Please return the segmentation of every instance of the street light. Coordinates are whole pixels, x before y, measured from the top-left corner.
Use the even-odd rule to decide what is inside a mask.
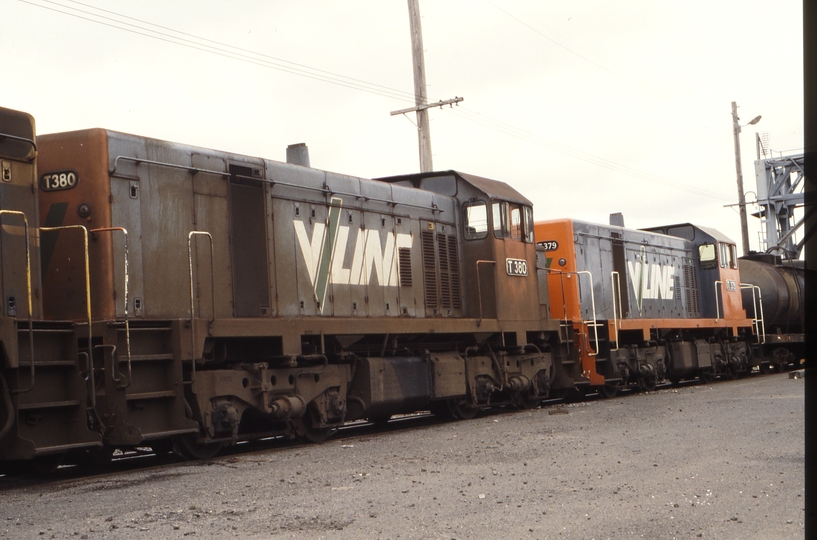
[[[735,153],[740,218],[741,226],[741,237],[744,257],[749,254],[749,241],[747,215],[743,183],[739,135],[741,128],[747,125],[756,125],[762,117],[759,115],[743,126],[740,125],[737,113],[737,106],[735,101],[731,103],[733,122],[733,126]]]

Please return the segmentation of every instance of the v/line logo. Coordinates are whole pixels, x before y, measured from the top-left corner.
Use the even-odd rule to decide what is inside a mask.
[[[315,299],[323,309],[328,284],[398,286],[398,248],[412,246],[411,234],[369,229],[357,230],[351,261],[345,261],[350,232],[354,227],[339,224],[342,204],[341,198],[332,198],[327,224],[320,222],[314,222],[311,239],[308,234],[304,222],[300,220],[293,220],[296,237],[314,291]]]
[[[674,299],[674,276],[675,268],[671,265],[651,264],[646,261],[646,250],[643,245],[637,261],[627,261],[628,272],[636,297],[638,308],[642,311],[643,299],[656,300],[660,299],[669,300]]]

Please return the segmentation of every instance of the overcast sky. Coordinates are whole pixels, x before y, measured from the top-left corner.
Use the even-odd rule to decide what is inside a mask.
[[[433,168],[459,170],[508,182],[534,202],[536,220],[567,217],[606,223],[611,212],[623,212],[627,227],[645,227],[688,221],[716,228],[740,243],[738,210],[723,206],[738,202],[730,102],[737,101],[742,124],[761,114],[760,124],[745,127],[741,136],[745,191],[754,192],[755,133],[767,133],[772,149],[785,154],[803,151],[802,5],[800,1],[709,0],[667,1],[420,0],[429,101],[465,97],[459,107],[430,110]],[[408,7],[405,0],[229,0],[82,0],[0,0],[3,18],[0,46],[3,70],[0,105],[34,114],[40,134],[97,127],[283,161],[287,144],[307,142],[313,167],[369,178],[419,171],[415,115],[391,117],[390,111],[414,106]],[[759,222],[750,216],[751,248],[757,249]]]

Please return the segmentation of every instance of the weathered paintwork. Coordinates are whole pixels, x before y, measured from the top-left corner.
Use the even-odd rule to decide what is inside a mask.
[[[551,317],[570,321],[575,328],[583,372],[593,386],[640,380],[648,387],[662,377],[678,378],[697,373],[685,366],[692,361],[681,356],[687,349],[683,347],[675,357],[660,341],[718,337],[727,340],[750,334],[753,324],[743,309],[734,243],[712,230],[685,224],[642,230],[564,219],[536,223],[536,242],[545,252]],[[731,346],[723,345],[724,351],[712,355],[727,358],[736,355],[743,370],[748,366],[744,348],[733,354]],[[711,355],[709,349],[700,353],[699,368],[709,368],[712,364],[702,359]],[[712,259],[702,260],[702,252],[711,254]]]
[[[454,171],[370,180],[256,158],[96,129],[41,137],[40,167],[46,172],[73,170],[79,179],[71,188],[39,191],[44,227],[84,227],[89,230],[90,293],[85,292],[84,241],[79,228],[48,231],[49,247],[42,264],[45,274],[44,305],[46,319],[81,321],[88,319],[88,293],[93,324],[114,328],[100,333],[95,359],[108,387],[94,405],[111,445],[132,445],[162,437],[185,435],[197,424],[196,442],[208,445],[268,434],[292,424],[312,438],[352,417],[383,417],[445,402],[459,415],[489,404],[511,403],[527,407],[548,394],[552,385],[571,387],[574,380],[555,366],[550,349],[566,345],[558,323],[543,316],[547,298],[540,295],[530,202],[507,184]],[[464,205],[483,205],[482,236],[463,232]],[[313,367],[312,357],[326,365]]]

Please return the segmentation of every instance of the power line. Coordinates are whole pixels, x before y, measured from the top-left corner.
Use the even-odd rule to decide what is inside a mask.
[[[23,3],[116,29],[224,57],[305,77],[402,101],[415,98],[412,93],[368,82],[277,58],[204,38],[138,19],[71,0],[67,1],[165,30],[171,33],[144,27],[129,22],[73,7],[50,0],[38,0],[59,7],[60,9],[36,3],[29,0],[18,0]],[[188,36],[194,39],[189,39],[180,36]]]
[[[300,64],[227,44],[97,7],[74,0],[65,1],[118,17],[138,22],[149,27],[136,25],[123,20],[76,8],[51,0],[38,0],[63,9],[42,5],[29,0],[18,0],[24,3],[105,26],[165,42],[240,61],[344,87],[398,100],[414,99],[414,94],[400,90]],[[454,114],[468,121],[479,124],[492,130],[548,148],[569,156],[607,169],[690,193],[727,199],[724,195],[694,188],[678,185],[667,180],[556,142],[460,106]],[[595,63],[573,52],[583,59]]]

